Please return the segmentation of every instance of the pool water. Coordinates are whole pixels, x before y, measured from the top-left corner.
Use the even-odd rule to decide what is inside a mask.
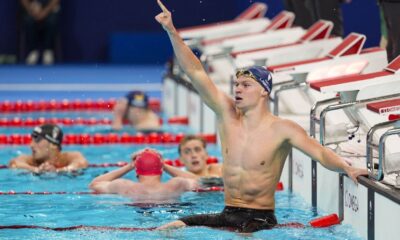
[[[112,119],[112,111],[64,111],[62,112],[40,112],[18,113],[1,113],[0,118],[12,119],[15,118],[25,119],[29,118],[36,119],[43,118],[47,119],[56,118],[61,119],[66,118],[75,119],[79,118],[86,119],[93,119],[100,120],[105,118]],[[110,125],[96,124],[98,125],[67,125],[59,124],[62,128],[65,133],[70,134],[85,133],[89,134],[100,133],[106,133],[115,132],[120,133],[124,132],[131,133],[136,133],[137,131],[132,127],[128,125],[124,125],[122,129],[117,131],[112,130]],[[194,133],[187,125],[172,124],[163,124],[161,127],[161,131],[169,133]],[[32,127],[0,127],[0,134],[30,134],[32,130]],[[164,123],[168,122],[168,118],[162,114],[158,114]]]
[[[36,192],[52,192],[63,191],[67,194],[55,195],[0,195],[1,202],[0,209],[0,226],[11,225],[32,225],[44,227],[68,227],[82,225],[86,226],[148,228],[159,226],[187,215],[219,212],[224,208],[223,201],[223,192],[208,192],[200,193],[190,192],[183,194],[179,202],[175,204],[158,206],[138,205],[133,204],[131,199],[114,195],[102,195],[78,194],[78,192],[89,192],[88,185],[93,178],[115,168],[89,168],[76,175],[63,175],[51,174],[37,175],[21,170],[0,169],[0,191],[6,192],[10,191],[21,192],[31,191]],[[123,231],[115,229],[84,229],[65,231],[56,231],[40,229],[0,229],[0,239],[151,239],[270,239],[360,239],[349,225],[337,225],[328,228],[316,229],[308,227],[304,228],[283,228],[261,231],[247,235],[221,230],[212,229],[204,227],[194,227],[164,231]],[[327,213],[317,212],[301,198],[286,191],[276,193],[276,213],[279,223],[297,222],[307,225],[310,220]],[[121,161],[128,161],[131,153],[143,148],[145,145],[117,145],[89,146],[71,145],[65,147],[65,151],[81,151],[91,163],[109,163]],[[0,164],[7,164],[8,160],[22,153],[30,154],[29,146],[0,146]],[[174,159],[178,158],[177,145],[151,145],[160,151],[166,159]],[[208,145],[210,155],[220,157],[218,145]],[[134,173],[127,173],[126,178],[135,179]],[[162,180],[169,180],[169,176],[164,173]]]

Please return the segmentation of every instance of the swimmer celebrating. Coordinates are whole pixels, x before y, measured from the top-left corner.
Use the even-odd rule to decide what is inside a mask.
[[[194,180],[185,178],[177,177],[170,179],[168,182],[162,183],[161,179],[163,162],[160,154],[154,150],[150,149],[146,149],[132,156],[132,160],[130,163],[118,169],[97,177],[90,183],[89,188],[97,192],[102,193],[117,194],[132,198],[134,200],[139,203],[164,203],[174,201],[184,192],[193,190],[197,188],[197,182]],[[135,169],[138,180],[138,183],[127,179],[121,179],[122,176]]]
[[[112,124],[112,129],[116,130],[120,130],[122,128],[124,119],[128,120],[132,127],[134,127],[138,130],[150,131],[155,130],[159,130],[161,126],[159,116],[151,110],[149,106],[148,96],[144,92],[138,91],[133,91],[128,93],[125,97],[119,100],[114,107],[114,116]]]
[[[191,80],[193,85],[202,99],[216,114],[223,158],[223,169],[222,173],[224,182],[225,207],[221,214],[204,214],[185,217],[158,228],[163,229],[171,227],[192,226],[229,227],[241,232],[251,232],[274,227],[277,223],[274,212],[275,204],[274,200],[275,188],[280,178],[285,160],[292,147],[297,148],[329,169],[338,172],[345,172],[355,183],[359,175],[367,175],[367,169],[358,169],[350,166],[332,151],[322,146],[315,140],[309,137],[303,128],[291,121],[279,118],[271,113],[268,108],[268,99],[272,86],[272,76],[266,68],[256,66],[237,71],[234,83],[234,100],[216,87],[203,68],[200,62],[182,40],[173,24],[171,14],[165,6],[158,0],[158,4],[162,10],[155,18],[167,32],[173,47],[175,55],[181,67]]]
[[[52,124],[44,124],[34,128],[31,136],[32,140],[30,144],[32,155],[21,155],[10,161],[9,166],[11,168],[25,169],[36,173],[49,172],[59,172],[72,171],[88,167],[88,162],[80,152],[61,152],[62,146],[63,132],[59,126]]]
[[[178,168],[165,164],[163,169],[168,173],[173,176],[177,176],[190,178],[195,179],[214,178],[218,178],[222,177],[222,171],[221,164],[207,164],[208,154],[206,148],[206,141],[202,137],[193,135],[186,135],[180,142],[178,147],[179,157],[181,162],[183,162],[187,171],[183,171]]]

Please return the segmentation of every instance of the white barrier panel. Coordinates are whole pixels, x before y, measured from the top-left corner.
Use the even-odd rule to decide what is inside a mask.
[[[202,122],[201,131],[204,133],[215,133],[217,132],[216,125],[217,120],[215,114],[206,104],[202,103]]]
[[[293,191],[300,195],[304,198],[307,203],[311,203],[311,195],[312,197],[311,190],[311,160],[309,157],[298,150],[297,149],[293,149]]]
[[[368,189],[364,186],[360,184],[356,185],[354,183],[350,178],[344,177],[343,185],[344,185],[343,201],[344,213],[344,219],[342,224],[350,224],[364,239],[368,239]]]
[[[323,166],[317,162],[317,207],[329,213],[336,213],[340,210],[338,209],[339,203],[338,195],[339,191],[339,174],[327,169]]]
[[[239,54],[236,57],[235,63],[239,67],[247,67],[245,61],[251,61],[253,66],[254,62],[263,60],[266,62],[265,65],[275,65],[287,63],[297,61],[302,61],[326,56],[334,47],[338,45],[342,42],[341,38],[335,37],[337,38],[322,39],[304,43],[300,43],[279,47],[262,50]]]
[[[270,20],[266,18],[258,18],[256,19],[247,20],[239,21],[228,21],[207,26],[200,26],[192,28],[178,29],[180,36],[185,39],[196,38],[202,38],[200,39],[205,40],[218,39],[216,38],[235,36],[241,34],[255,33],[263,30],[270,24]]]
[[[283,183],[284,189],[285,190],[287,190],[289,186],[289,166],[288,168],[289,164],[289,158],[287,158],[285,162],[284,167],[282,171],[282,173],[279,181]]]
[[[257,48],[264,48],[273,46],[281,44],[285,44],[294,43],[300,39],[305,32],[305,30],[299,27],[295,27],[287,29],[282,29],[265,33],[256,34],[252,35],[245,35],[245,36],[228,39],[218,43],[212,44],[205,46],[201,49],[205,55],[212,55],[220,53],[224,49],[230,49],[235,52],[240,51],[244,51]]]
[[[182,85],[178,85],[177,90],[177,104],[178,110],[177,108],[176,115],[179,116],[188,116],[188,105],[189,95],[189,91],[186,87]]]
[[[176,100],[177,94],[177,83],[172,79],[168,77],[166,77],[165,79],[164,77],[163,92],[162,100],[163,106],[163,110],[167,116],[176,116],[176,111],[177,111],[176,107],[177,99]]]
[[[202,115],[201,117],[202,107],[202,103],[200,98],[198,94],[192,91],[189,91],[189,99],[188,103],[189,115],[188,113],[189,119],[189,126],[196,132],[201,132],[201,123]],[[181,101],[183,100],[178,100]]]
[[[399,225],[400,221],[400,205],[385,197],[375,192],[375,221],[374,219],[375,227],[375,240],[400,239],[400,229]]]

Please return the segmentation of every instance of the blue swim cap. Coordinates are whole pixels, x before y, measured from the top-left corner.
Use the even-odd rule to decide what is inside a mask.
[[[248,68],[240,69],[236,72],[236,76],[237,78],[243,75],[246,76],[250,77],[257,81],[266,91],[270,93],[272,88],[272,76],[270,72],[265,68],[260,66],[253,66]]]
[[[128,101],[128,105],[134,107],[144,108],[148,108],[148,97],[144,92],[140,91],[131,91],[133,92],[129,92],[125,97],[126,97]]]

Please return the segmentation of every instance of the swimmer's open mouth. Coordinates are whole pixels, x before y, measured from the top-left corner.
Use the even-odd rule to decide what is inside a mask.
[[[196,166],[197,164],[198,166],[200,162],[198,161],[194,161],[193,160],[192,165]]]
[[[244,99],[240,97],[235,97],[236,102],[237,101],[240,101]]]

